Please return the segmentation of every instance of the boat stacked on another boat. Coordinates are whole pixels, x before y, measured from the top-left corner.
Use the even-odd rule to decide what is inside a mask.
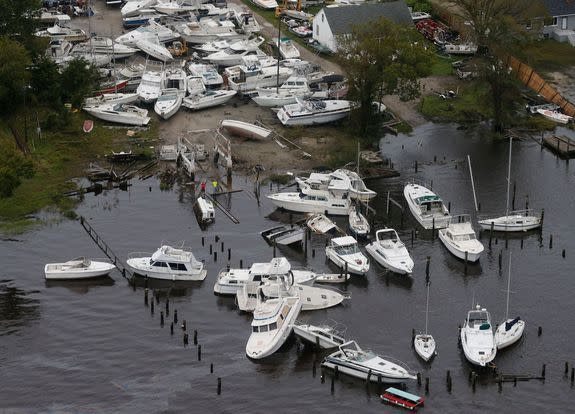
[[[152,65],[148,61],[146,67],[143,73],[139,84],[136,91],[141,101],[145,103],[151,103],[158,99],[161,93],[161,91],[165,86],[165,72],[163,66],[157,65]]]
[[[418,222],[426,229],[441,229],[446,227],[450,224],[451,217],[447,208],[440,197],[432,191],[421,185],[413,183],[408,183],[404,188],[404,196],[411,212]]]
[[[400,239],[397,233],[394,229],[382,229],[377,231],[375,236],[376,240],[366,246],[366,250],[379,264],[395,273],[404,274],[411,274],[413,270],[414,264],[413,260],[404,244]]]
[[[479,305],[476,305],[475,309],[470,310],[460,332],[461,342],[464,354],[468,361],[475,365],[484,366],[492,362],[496,355],[497,351],[490,314],[487,310]]]
[[[150,255],[149,253],[131,253],[126,263],[135,273],[149,278],[178,281],[201,281],[205,279],[207,272],[204,266],[203,262],[197,260],[192,251],[181,246],[177,248],[167,245],[162,245],[157,251]]]
[[[288,79],[293,73],[292,69],[282,66],[267,66],[267,62],[263,62],[250,56],[248,60],[246,55],[243,64],[227,67],[224,72],[228,80],[229,87],[234,90],[243,93],[254,91],[260,88],[280,85]]]
[[[156,4],[158,0],[134,0],[130,1],[127,1],[123,7],[122,6],[121,13],[122,17],[129,17],[138,15],[142,11],[150,8]]]
[[[208,87],[218,87],[223,84],[223,79],[221,75],[217,72],[216,68],[212,65],[195,63],[190,63],[188,67],[190,74],[194,76],[198,76],[202,77],[204,84]]]
[[[369,260],[361,251],[356,239],[351,236],[335,237],[331,239],[325,249],[327,258],[333,262],[337,266],[341,269],[345,269],[348,272],[353,274],[364,275],[369,271]]]
[[[297,322],[293,324],[293,330],[296,335],[307,343],[318,346],[322,349],[330,349],[338,347],[347,342],[343,337],[342,333],[334,327],[326,325],[316,326],[317,325],[305,324]]]
[[[69,280],[84,279],[100,277],[107,275],[117,267],[111,263],[91,260],[83,257],[80,257],[63,263],[52,263],[46,264],[44,270],[46,279],[51,280]]]
[[[170,42],[179,38],[179,34],[167,27],[160,24],[153,20],[150,20],[147,24],[138,28],[121,35],[114,40],[118,43],[121,43],[130,46],[135,46],[140,41],[148,41],[152,39],[156,40],[161,43]]]
[[[273,107],[282,106],[292,104],[297,102],[297,98],[305,99],[311,96],[312,92],[309,88],[307,80],[304,76],[291,76],[278,88],[259,88],[256,90],[257,94],[251,98],[260,106]]]

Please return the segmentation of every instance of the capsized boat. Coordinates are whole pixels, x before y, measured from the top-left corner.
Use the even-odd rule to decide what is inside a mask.
[[[295,104],[285,105],[277,112],[277,117],[284,126],[309,125],[321,124],[335,122],[348,116],[351,110],[351,102],[344,100],[302,100],[298,98]]]
[[[397,233],[394,229],[381,229],[376,232],[376,240],[369,244],[365,247],[368,254],[372,257],[382,266],[396,273],[403,274],[411,274],[413,270],[414,264],[413,260],[404,244],[400,239]]]
[[[335,348],[347,342],[342,333],[336,327],[327,325],[315,326],[317,325],[305,324],[297,322],[293,326],[293,330],[296,335],[307,343],[318,346],[322,349],[328,349]]]
[[[261,126],[241,121],[235,120],[228,120],[221,120],[220,127],[231,133],[231,134],[253,139],[264,139],[269,137],[272,131],[268,129]]]
[[[476,238],[476,234],[467,216],[460,216],[464,221],[455,222],[455,217],[451,219],[448,227],[439,230],[438,234],[441,241],[450,252],[459,259],[466,260],[470,262],[474,262],[478,261],[484,249],[483,244]]]
[[[127,261],[127,265],[137,274],[150,278],[177,281],[200,281],[204,280],[207,274],[203,262],[197,260],[192,251],[181,246],[176,248],[168,245],[163,245],[152,254],[146,253],[131,253]]]
[[[52,263],[46,264],[44,270],[46,279],[53,280],[70,280],[94,278],[104,276],[108,274],[117,267],[114,264],[87,259],[83,257],[81,257],[62,263]]]
[[[148,116],[148,111],[137,106],[120,103],[107,103],[93,106],[84,106],[83,110],[95,117],[110,122],[124,124],[128,125],[143,126],[148,124],[150,120]]]
[[[409,370],[404,364],[398,361],[394,362],[383,358],[369,351],[363,351],[355,341],[351,341],[339,346],[339,350],[329,355],[323,360],[322,365],[327,368],[333,369],[337,366],[339,372],[359,379],[368,380],[372,382],[399,383],[416,379],[416,375]]]
[[[365,275],[369,269],[369,260],[361,251],[356,239],[351,236],[331,238],[325,249],[327,258],[340,268],[347,270],[347,272],[360,275]]]
[[[337,225],[331,220],[323,214],[319,213],[310,217],[306,222],[307,226],[313,231],[318,234],[325,234],[330,232],[333,230],[337,230]]]
[[[508,278],[508,282],[506,294],[506,313],[504,321],[500,323],[495,332],[495,340],[498,351],[514,344],[522,337],[525,327],[525,322],[519,317],[509,318],[509,303],[511,272],[511,250],[509,253]]]
[[[251,324],[252,332],[248,340],[246,347],[246,352],[247,356],[253,359],[262,359],[276,352],[285,342],[291,333],[293,324],[299,315],[302,305],[300,299],[296,297],[282,297],[263,301],[258,293],[258,302],[254,312],[253,319]]]
[[[272,298],[286,296],[295,296],[300,298],[302,305],[301,311],[321,310],[336,306],[342,303],[344,299],[349,299],[349,295],[346,296],[339,292],[331,289],[293,283],[291,276],[283,275],[276,279],[268,280],[261,285],[261,292],[268,298]],[[242,291],[237,291],[238,301],[240,305],[240,300],[239,296]],[[252,309],[240,309],[246,311],[251,311]]]
[[[213,203],[205,197],[198,197],[195,204],[196,208],[198,212],[198,216],[199,220],[203,223],[209,223],[215,221],[215,211]]]
[[[301,243],[304,239],[305,235],[305,231],[301,226],[294,226],[284,225],[282,226],[278,226],[265,230],[260,233],[266,240],[269,244],[285,245],[289,245],[297,243]]]
[[[496,355],[497,351],[493,330],[491,323],[491,318],[489,312],[478,304],[475,308],[469,311],[460,333],[461,342],[464,354],[468,361],[475,365],[484,366],[492,362]]]
[[[426,229],[439,229],[448,227],[451,217],[447,208],[440,197],[432,191],[421,185],[413,183],[408,183],[404,188],[404,196],[411,212],[418,222]]]
[[[230,90],[205,90],[195,95],[184,98],[183,102],[183,106],[191,110],[199,110],[208,108],[224,104],[234,97],[238,91]]]

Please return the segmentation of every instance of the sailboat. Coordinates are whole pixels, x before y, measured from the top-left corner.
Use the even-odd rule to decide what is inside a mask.
[[[432,335],[428,334],[428,322],[429,300],[429,288],[430,284],[428,281],[427,286],[426,306],[425,327],[425,334],[419,334],[414,337],[414,346],[417,354],[426,362],[430,360],[436,353],[436,345],[435,340]]]
[[[517,342],[523,334],[525,327],[525,322],[518,317],[511,319],[509,317],[509,300],[510,292],[511,270],[511,251],[509,256],[508,279],[506,305],[506,314],[505,319],[498,327],[495,333],[495,339],[496,345],[499,350],[509,346]]]
[[[528,210],[511,212],[509,210],[509,199],[510,187],[512,138],[510,136],[509,143],[509,160],[508,165],[507,188],[506,211],[505,216],[477,221],[484,230],[490,230],[493,225],[493,230],[503,232],[526,231],[541,227],[541,221],[540,217],[528,215]]]

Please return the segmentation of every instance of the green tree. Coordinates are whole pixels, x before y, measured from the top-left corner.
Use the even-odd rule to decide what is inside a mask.
[[[20,39],[32,36],[37,27],[37,22],[34,18],[35,13],[42,7],[42,0],[0,0],[0,36],[16,37]]]
[[[80,107],[84,98],[92,93],[98,88],[100,76],[98,70],[83,59],[73,59],[62,72],[61,83],[62,101],[71,103],[75,107]]]
[[[7,144],[3,144],[0,148],[0,198],[8,197],[12,195],[14,190],[20,185],[22,178],[31,178],[34,174],[34,169],[32,161],[24,157],[13,145]]]
[[[30,73],[26,69],[32,62],[29,54],[22,44],[14,40],[9,39],[5,37],[0,37],[0,113],[11,113],[23,102],[25,91],[30,78]]]
[[[52,108],[57,109],[61,108],[62,104],[62,76],[59,71],[58,65],[52,60],[45,57],[41,57],[32,68],[30,84],[32,88],[32,91],[38,103],[51,106]]]
[[[352,115],[357,122],[360,135],[364,136],[368,134],[370,126],[374,125],[374,111],[373,102],[381,98],[383,94],[398,94],[402,100],[409,100],[419,96],[419,78],[430,73],[431,52],[425,48],[421,35],[413,28],[395,24],[383,18],[368,24],[354,26],[350,34],[339,39],[340,49],[337,56],[338,61],[346,73],[350,90],[349,95],[351,99],[357,101],[359,105]]]

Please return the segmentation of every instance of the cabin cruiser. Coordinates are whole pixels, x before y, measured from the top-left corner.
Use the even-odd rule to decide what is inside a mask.
[[[205,85],[208,87],[218,87],[223,84],[223,79],[221,75],[217,72],[216,68],[212,65],[195,63],[189,63],[188,70],[192,76],[201,76]]]
[[[288,79],[292,74],[292,69],[284,67],[264,66],[267,64],[253,59],[251,60],[244,60],[244,64],[229,67],[225,69],[225,74],[227,75],[229,87],[241,93],[244,93],[256,90],[260,88],[280,85]]]
[[[365,247],[368,254],[372,257],[382,266],[398,274],[411,274],[414,266],[414,262],[407,249],[394,229],[381,229],[376,232],[376,240],[369,244]]]
[[[413,183],[409,183],[404,188],[404,196],[411,212],[418,222],[426,229],[441,229],[447,227],[451,221],[451,217],[447,208],[440,197],[432,191],[421,185]]]
[[[187,91],[187,79],[185,71],[181,69],[172,68],[165,71],[165,88],[162,89],[160,95],[156,101],[154,108],[155,112],[162,118],[167,120],[177,112],[181,106]]]
[[[158,0],[133,0],[131,1],[127,1],[121,9],[121,13],[122,17],[128,17],[138,15],[142,11],[148,9],[156,4]]]
[[[470,310],[465,321],[460,331],[461,342],[464,353],[468,361],[475,365],[485,366],[491,362],[495,358],[497,351],[491,319],[489,312],[484,308],[477,304],[475,309]]]
[[[48,37],[52,40],[66,40],[70,42],[82,42],[88,39],[88,37],[85,31],[81,29],[77,28],[72,28],[55,23],[52,27],[36,32],[35,35],[41,37]]]
[[[292,324],[296,321],[301,309],[301,300],[297,297],[285,297],[263,300],[258,293],[258,302],[254,311],[253,319],[251,324],[252,332],[248,340],[246,347],[246,352],[247,356],[253,359],[260,359],[269,356],[278,350],[286,341],[292,331]]]
[[[339,350],[326,357],[322,362],[322,366],[333,369],[337,366],[339,372],[349,375],[353,377],[374,382],[401,383],[407,380],[414,380],[417,378],[415,374],[409,371],[403,364],[389,361],[369,351],[363,351],[355,341],[351,341],[339,346]]]
[[[281,56],[285,59],[295,59],[300,58],[300,53],[296,46],[294,42],[288,38],[283,38],[279,39],[275,39],[274,42],[278,48]]]
[[[224,104],[234,97],[238,91],[230,90],[205,90],[195,95],[184,98],[182,105],[187,108],[191,110],[199,110],[207,108]]]
[[[222,295],[235,295],[240,288],[247,282],[256,282],[259,284],[270,278],[277,278],[282,275],[290,275],[294,282],[300,284],[312,284],[316,276],[315,272],[304,270],[292,270],[289,261],[283,257],[273,259],[269,263],[255,263],[248,269],[224,269],[219,272],[214,288],[214,293]]]
[[[91,260],[83,257],[81,257],[62,263],[50,263],[45,265],[45,278],[48,280],[72,280],[93,278],[100,277],[107,275],[117,267],[114,264],[110,263]]]
[[[309,324],[305,324],[296,322],[293,326],[294,333],[302,340],[313,345],[317,346],[322,349],[330,349],[338,347],[347,342],[343,337],[342,333],[338,331],[336,327],[324,325],[318,326]]]
[[[259,49],[252,50],[236,51],[230,47],[226,49],[212,53],[204,57],[204,60],[212,64],[225,67],[241,65],[243,62],[244,57],[266,58],[267,56],[264,52]]]
[[[208,18],[206,18],[199,21],[190,22],[177,25],[175,28],[180,34],[181,38],[189,44],[201,44],[212,41],[223,40],[239,40],[244,38],[245,36],[240,34],[235,31],[235,27],[233,23],[229,21],[221,21]]]
[[[448,227],[439,230],[439,238],[448,250],[455,256],[460,259],[472,262],[478,261],[484,250],[483,244],[476,238],[476,234],[469,220],[457,222],[456,223],[453,217],[448,226]],[[465,220],[465,216],[459,216]]]
[[[332,261],[335,265],[341,269],[346,269],[346,271],[353,274],[364,275],[369,271],[369,260],[361,251],[356,239],[351,236],[335,237],[331,239],[325,249],[327,258]]]
[[[83,110],[95,117],[110,122],[138,126],[143,126],[148,124],[150,120],[148,116],[148,111],[139,107],[122,103],[116,103],[112,102],[93,106],[84,106]]]
[[[117,43],[110,38],[99,36],[94,36],[85,42],[74,45],[74,52],[79,52],[89,54],[102,54],[117,59],[121,59],[126,58],[134,54],[139,50],[120,43]]]
[[[259,24],[251,12],[247,11],[237,10],[233,10],[232,18],[239,30],[244,33],[248,34],[260,32],[261,28]]]
[[[155,67],[151,66],[149,70],[147,67],[142,76],[142,78],[136,90],[136,92],[140,98],[141,101],[145,103],[150,103],[155,101],[160,95],[162,90],[165,86],[165,72],[162,66]]]
[[[152,7],[157,11],[164,14],[171,15],[186,13],[190,12],[196,9],[198,7],[196,6],[184,4],[184,1],[180,0],[158,0],[156,4]]]
[[[136,29],[122,35],[121,35],[115,39],[116,42],[131,46],[135,46],[141,40],[148,41],[152,39],[156,40],[161,43],[169,42],[178,39],[179,35],[170,29],[152,20],[150,20],[147,25],[139,27]]]
[[[509,214],[496,218],[479,220],[478,222],[483,230],[488,230],[492,229],[495,231],[505,232],[526,231],[535,229],[541,226],[541,218],[537,216],[528,215],[528,212],[512,212]]]
[[[277,116],[281,123],[286,126],[307,125],[323,124],[337,121],[348,116],[351,110],[351,102],[344,100],[302,100],[298,98],[294,104],[285,105],[277,112]]]
[[[201,281],[205,279],[207,272],[204,267],[204,264],[196,259],[191,250],[187,249],[182,246],[177,248],[167,245],[162,245],[157,251],[150,255],[147,253],[132,253],[126,263],[135,273],[149,278],[178,281]]]
[[[302,76],[291,76],[278,88],[259,88],[256,90],[257,94],[251,98],[260,106],[269,107],[276,107],[291,104],[297,102],[297,98],[304,99],[311,97],[312,93],[308,85],[307,79]]]

